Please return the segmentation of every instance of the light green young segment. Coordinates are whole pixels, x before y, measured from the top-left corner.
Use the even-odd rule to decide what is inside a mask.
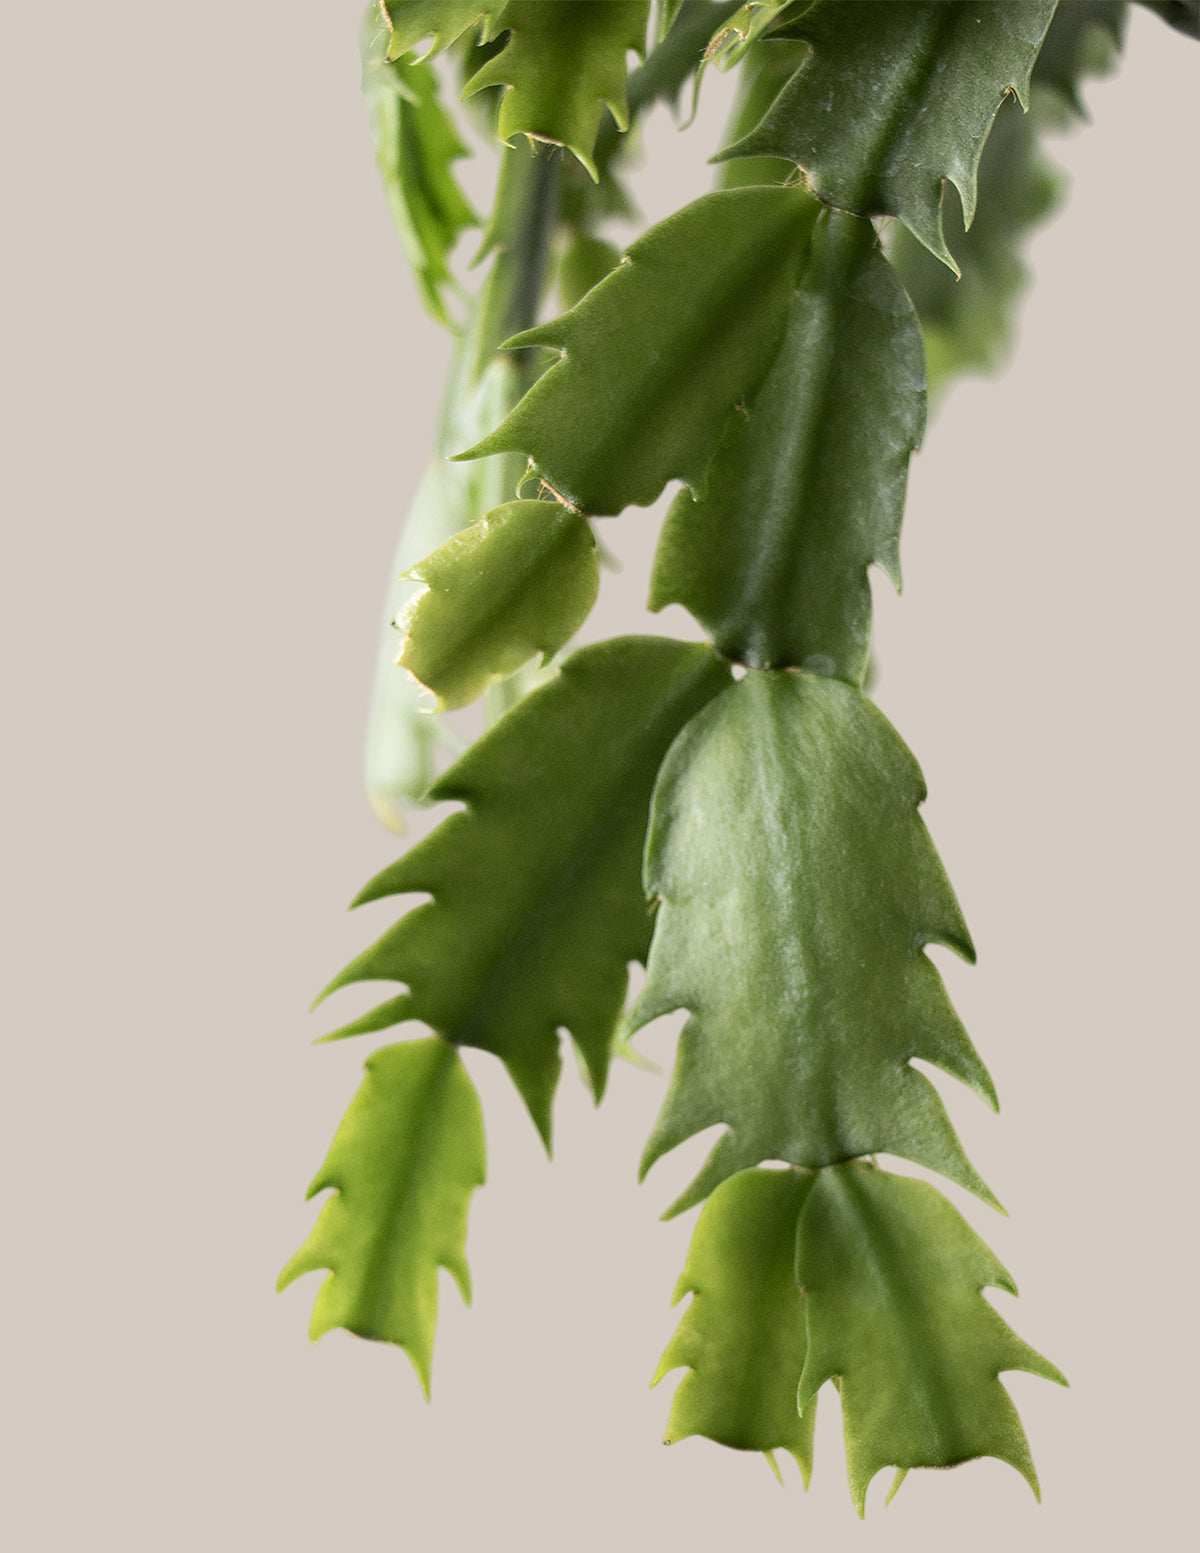
[[[504,142],[522,134],[568,147],[596,179],[598,173],[592,156],[605,105],[621,130],[627,127],[626,54],[631,49],[644,57],[650,0],[526,0],[510,0],[495,19],[493,32],[510,29],[508,44],[470,79],[463,94],[467,97],[489,86],[503,85],[508,88],[501,100],[497,132]]]
[[[431,894],[337,977],[327,991],[353,982],[388,979],[408,990],[338,1033],[347,1036],[417,1018],[449,1040],[489,1050],[504,1060],[544,1140],[549,1141],[552,1100],[560,1069],[559,1029],[567,1028],[582,1055],[597,1099],[604,1088],[614,1034],[625,1000],[629,962],[647,955],[653,920],[641,884],[641,856],[654,777],[679,728],[731,681],[728,668],[706,647],[653,638],[624,638],[580,650],[566,659],[555,678],[516,705],[433,786],[429,797],[467,805],[365,888],[359,902],[418,891]]]
[[[439,322],[450,323],[444,293],[454,285],[447,259],[462,231],[479,221],[450,170],[453,162],[467,153],[439,102],[437,80],[430,66],[410,60],[386,61],[376,33],[365,42],[363,58],[363,87],[379,168],[395,222],[427,309]]]
[[[716,158],[776,156],[802,166],[816,194],[829,205],[861,215],[894,215],[947,266],[956,267],[943,238],[941,215],[943,179],[955,184],[968,227],[975,212],[977,162],[1004,93],[1011,91],[1027,106],[1030,72],[1055,8],[1055,0],[857,0],[812,7],[779,34],[809,42],[813,51],[755,129]]]
[[[609,515],[653,502],[669,479],[678,478],[700,491],[722,426],[735,405],[753,394],[769,368],[785,329],[789,299],[805,258],[817,203],[799,189],[753,188],[707,194],[657,225],[629,248],[625,261],[564,316],[508,341],[512,347],[546,346],[563,352],[495,432],[459,456],[465,460],[503,451],[525,453],[551,489],[586,515]]]
[[[397,663],[437,695],[439,711],[466,706],[494,680],[515,671],[539,652],[546,661],[562,648],[586,618],[598,592],[599,572],[596,547],[586,520],[556,502],[523,501],[505,504],[453,538],[404,575],[426,585],[396,620],[404,641]]]
[[[661,898],[643,992],[628,1019],[631,1031],[674,1009],[689,1009],[670,1089],[643,1158],[643,1174],[658,1157],[714,1123],[728,1126],[699,1176],[670,1211],[692,1206],[729,1175],[768,1159],[814,1168],[877,1152],[894,1153],[935,1169],[993,1203],[992,1194],[966,1159],[934,1087],[908,1063],[919,1057],[953,1074],[994,1105],[992,1084],[922,946],[935,941],[974,956],[959,908],[917,810],[926,793],[916,762],[878,710],[850,685],[810,674],[751,672],[696,717],[671,748],[656,785],[646,852],[645,889]]]
[[[492,459],[465,466],[437,456],[422,479],[392,560],[368,721],[364,766],[366,791],[374,813],[391,830],[402,833],[407,827],[406,812],[413,803],[424,800],[434,776],[437,750],[451,741],[442,719],[434,714],[432,697],[395,663],[403,640],[393,621],[414,593],[414,584],[404,579],[408,569],[503,499],[507,460]],[[458,353],[446,398],[445,421],[439,437],[444,451],[512,405],[522,377],[512,358],[497,357],[478,384],[470,382],[471,329]]]
[[[808,1409],[824,1381],[836,1378],[841,1398],[851,1494],[861,1516],[869,1483],[881,1468],[945,1467],[991,1455],[1013,1465],[1038,1493],[1037,1479],[1018,1414],[997,1375],[1020,1369],[1066,1385],[1060,1372],[1018,1338],[980,1294],[988,1285],[1016,1293],[1010,1277],[953,1206],[929,1184],[881,1172],[865,1162],[851,1162],[819,1173],[800,1218],[796,1266],[807,1318],[808,1347],[799,1392],[800,1407]]]
[[[443,51],[464,34],[482,26],[489,37],[494,31],[490,21],[501,8],[503,0],[485,3],[480,0],[374,0],[367,18],[369,24],[374,20],[383,34],[388,58],[396,60],[426,38],[432,40],[424,57]]]
[[[307,1196],[333,1190],[305,1244],[285,1266],[278,1282],[280,1290],[310,1270],[330,1270],[317,1295],[309,1332],[314,1340],[335,1327],[404,1346],[428,1395],[438,1302],[438,1268],[447,1267],[469,1303],[470,1281],[464,1252],[470,1196],[485,1180],[484,1134],[479,1100],[454,1047],[436,1037],[385,1047],[367,1060],[365,1078],[338,1129],[328,1155]]]
[[[792,0],[747,0],[727,21],[710,46],[711,57],[722,69],[728,69],[740,63],[751,46],[790,4]]]
[[[806,1351],[804,1311],[794,1269],[797,1221],[815,1177],[793,1171],[749,1170],[733,1177],[713,1192],[699,1217],[673,1301],[693,1297],[660,1362],[653,1384],[679,1366],[689,1369],[674,1394],[665,1439],[668,1444],[696,1434],[734,1448],[767,1452],[783,1448],[795,1456],[807,1485],[811,1471],[815,1405],[799,1414],[796,1395]]]
[[[546,212],[555,203],[556,169],[523,148],[503,152],[488,241],[496,253],[485,284],[471,305],[443,397],[435,459],[422,480],[396,550],[386,602],[369,719],[365,763],[366,786],[374,813],[393,831],[405,832],[407,807],[426,798],[440,745],[456,746],[440,717],[433,714],[429,695],[394,662],[402,642],[393,622],[415,589],[401,574],[511,495],[520,474],[519,462],[503,456],[468,465],[449,462],[444,455],[477,437],[516,403],[534,375],[530,359],[496,351],[503,338],[536,314],[553,222]],[[387,415],[381,415],[379,436],[386,439]]]
[[[745,414],[734,414],[710,470],[703,498],[682,491],[669,510],[651,579],[650,608],[680,601],[693,613],[725,655],[756,667],[812,667],[860,685],[868,659],[871,607],[868,566],[879,565],[899,584],[899,540],[909,457],[924,432],[924,352],[919,324],[867,221],[826,210],[815,225],[811,260],[792,303],[786,333],[770,371]]]

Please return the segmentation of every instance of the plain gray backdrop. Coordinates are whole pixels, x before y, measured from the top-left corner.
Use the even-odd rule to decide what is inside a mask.
[[[3,1104],[5,1543],[16,1550],[398,1549],[819,1547],[910,1550],[1180,1547],[1194,1518],[1196,746],[1192,668],[1197,568],[1197,47],[1135,7],[1122,74],[1087,91],[1095,123],[1053,147],[1075,182],[1069,208],[1032,246],[1037,279],[1008,375],[956,389],[912,465],[901,600],[876,578],[880,702],[922,764],[932,793],[925,812],[981,952],[977,969],[938,959],[1002,1098],[999,1118],[949,1081],[942,1086],[969,1152],[1012,1216],[963,1207],[1022,1286],[1020,1301],[995,1296],[1018,1332],[1066,1370],[1072,1390],[1011,1376],[1043,1482],[1043,1506],[998,1462],[912,1476],[886,1511],[882,1476],[858,1525],[845,1485],[835,1397],[821,1400],[815,1485],[702,1441],[660,1446],[673,1380],[647,1386],[678,1315],[669,1305],[692,1220],[656,1221],[696,1159],[685,1149],[635,1185],[636,1162],[665,1081],[621,1065],[598,1113],[567,1064],[551,1168],[497,1063],[467,1054],[486,1103],[491,1178],[472,1211],[473,1310],[446,1283],[429,1407],[402,1353],[335,1334],[311,1348],[305,1333],[316,1277],[274,1296],[274,1276],[314,1221],[303,1199],[371,1046],[310,1047],[326,1024],[304,1010],[318,987],[390,919],[387,905],[347,917],[343,905],[398,850],[360,795],[360,746],[376,633],[394,534],[428,454],[447,341],[420,311],[378,187],[358,87],[356,2],[174,7],[133,1],[117,8],[31,8],[5,26],[5,549],[7,1053]],[[664,115],[647,132],[654,163],[640,186],[650,215],[703,191],[720,124],[710,115],[680,140]],[[594,631],[675,629],[681,614],[641,615],[653,519],[636,511],[605,528],[627,569],[608,579]],[[644,1049],[669,1064],[671,1035],[652,1031]]]

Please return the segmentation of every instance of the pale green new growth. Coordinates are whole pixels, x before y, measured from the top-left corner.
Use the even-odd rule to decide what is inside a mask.
[[[762,36],[788,7],[792,0],[746,0],[728,19],[714,37],[709,47],[708,57],[727,69],[741,61],[753,43]]]
[[[396,620],[405,641],[396,662],[437,695],[439,709],[462,707],[481,694],[492,680],[511,674],[539,652],[547,662],[573,636],[594,603],[600,579],[596,549],[587,521],[557,502],[521,501],[500,506],[403,575],[425,585]]]
[[[434,459],[421,480],[394,553],[384,610],[364,760],[367,794],[375,813],[390,830],[404,832],[406,809],[423,800],[434,777],[437,750],[453,743],[440,717],[431,714],[429,694],[408,675],[395,669],[403,638],[393,622],[415,590],[405,578],[409,569],[502,500],[506,460],[486,460],[467,465],[450,462],[444,454],[502,413],[519,397],[521,376],[511,359],[499,358],[492,362],[478,382],[471,381],[471,362],[479,318],[475,308],[458,349],[439,438],[440,455]]]
[[[463,36],[482,24],[486,35],[491,17],[503,2],[488,3],[477,0],[373,0],[367,14],[367,22],[376,26],[385,34],[387,41],[387,57],[394,60],[402,56],[424,39],[432,39],[427,54],[439,53]]]
[[[338,1326],[362,1336],[394,1342],[407,1350],[425,1391],[429,1391],[438,1298],[438,1267],[448,1268],[469,1303],[470,1281],[464,1250],[469,1196],[485,1179],[483,1122],[478,1097],[454,1047],[438,1038],[385,1047],[366,1060],[366,1076],[307,1195],[334,1190],[307,1241],[283,1269],[278,1284],[281,1289],[306,1272],[329,1269],[314,1306],[310,1332],[313,1339]]]
[[[468,154],[440,103],[436,76],[430,65],[413,61],[388,61],[382,33],[368,31],[363,54],[363,88],[369,111],[377,161],[396,225],[428,310],[441,322],[448,322],[444,293],[452,282],[448,257],[462,231],[479,221],[453,175],[450,164]]]
[[[690,1370],[676,1389],[665,1438],[667,1444],[698,1434],[735,1448],[768,1452],[785,1448],[795,1457],[807,1484],[811,1471],[815,1404],[799,1414],[796,1398],[806,1353],[805,1314],[795,1275],[796,1230],[800,1212],[816,1177],[798,1172],[750,1170],[730,1178],[714,1191],[701,1213],[674,1296],[674,1304],[690,1294],[691,1302],[657,1369],[654,1384],[680,1365]]]

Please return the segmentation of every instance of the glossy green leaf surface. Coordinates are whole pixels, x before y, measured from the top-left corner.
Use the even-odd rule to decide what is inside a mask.
[[[745,414],[734,414],[712,465],[703,497],[681,491],[668,513],[651,580],[650,609],[676,602],[686,605],[724,655],[756,667],[807,667],[859,684],[867,666],[871,613],[867,567],[877,565],[899,584],[899,538],[909,457],[923,434],[925,401],[924,347],[913,307],[878,248],[870,222],[827,210],[816,223],[810,259],[776,359]]]
[[[334,1034],[350,1036],[418,1018],[449,1040],[486,1049],[503,1059],[544,1139],[549,1140],[551,1104],[560,1068],[559,1029],[569,1031],[584,1060],[597,1099],[604,1088],[613,1036],[625,1000],[628,962],[646,957],[653,922],[641,885],[641,859],[652,786],[664,754],[681,727],[730,681],[729,670],[708,648],[656,638],[621,638],[571,654],[554,679],[515,706],[432,787],[429,797],[467,805],[366,887],[355,904],[418,891],[430,894],[336,978],[327,991],[358,981],[391,980],[409,990]]]
[[[665,1443],[697,1434],[735,1448],[768,1452],[784,1448],[796,1458],[807,1484],[811,1470],[815,1406],[799,1414],[796,1396],[807,1349],[802,1297],[795,1278],[796,1223],[816,1177],[793,1171],[747,1170],[717,1187],[700,1214],[673,1301],[693,1296],[659,1366],[654,1382],[682,1365],[690,1370],[674,1392]]]
[[[428,1395],[438,1300],[438,1268],[447,1267],[469,1303],[470,1280],[464,1251],[470,1195],[485,1179],[484,1133],[478,1097],[455,1048],[436,1037],[388,1046],[368,1058],[364,1080],[338,1129],[325,1162],[309,1188],[308,1197],[333,1189],[306,1243],[282,1270],[279,1289],[312,1270],[330,1270],[316,1297],[310,1330],[313,1340],[335,1327],[404,1346]]]
[[[657,225],[631,246],[623,263],[563,317],[519,335],[510,346],[546,346],[562,353],[495,432],[459,457],[470,458],[498,452],[523,452],[551,489],[587,515],[617,514],[630,504],[649,505],[672,477],[700,491],[714,450],[715,432],[738,402],[752,395],[769,368],[786,325],[788,303],[806,255],[816,203],[799,189],[757,188],[723,191],[704,196]]]
[[[404,575],[425,585],[396,621],[404,642],[397,662],[437,696],[439,710],[465,706],[482,693],[493,680],[513,672],[538,653],[547,660],[560,650],[583,622],[595,600],[600,579],[596,547],[587,521],[558,502],[524,501],[504,504],[455,536]]]
[[[883,1467],[946,1467],[985,1455],[1013,1464],[1037,1493],[1037,1480],[1023,1428],[998,1374],[1021,1369],[1065,1385],[1061,1373],[1016,1336],[980,1293],[989,1285],[1016,1294],[1012,1280],[954,1207],[930,1184],[886,1173],[863,1162],[852,1162],[819,1173],[800,1219],[796,1266],[807,1317],[808,1348],[799,1393],[801,1408],[810,1406],[824,1380],[836,1379],[840,1393],[851,1492],[861,1515],[870,1479]]]
[[[393,216],[427,308],[440,322],[449,323],[444,292],[453,284],[448,258],[462,230],[479,222],[453,175],[452,163],[467,153],[439,102],[436,76],[429,65],[408,60],[389,62],[373,39],[364,50],[363,85],[378,164]]]
[[[1110,69],[1120,44],[1126,7],[1120,3],[1073,0],[1057,10],[1033,72],[1029,113],[1011,99],[1001,106],[978,166],[978,212],[969,230],[963,231],[960,211],[944,210],[947,239],[963,271],[958,280],[901,226],[895,229],[888,253],[919,314],[925,337],[931,394],[960,372],[992,372],[1003,362],[1011,345],[1016,309],[1028,280],[1021,254],[1032,228],[1053,212],[1062,192],[1062,178],[1041,150],[1046,131],[1061,128],[1070,112],[1082,113],[1080,93],[1084,76]]]
[[[564,145],[596,176],[593,150],[605,105],[621,128],[626,127],[626,52],[645,53],[650,0],[532,0],[509,0],[495,21],[496,30],[510,29],[507,45],[470,78],[464,96],[498,84],[508,88],[501,100],[497,133],[507,141],[520,134]]]
[[[821,0],[784,31],[811,44],[813,53],[780,94],[758,127],[719,156],[777,156],[801,166],[821,200],[859,215],[896,215],[938,258],[955,267],[943,237],[941,211],[944,181],[957,188],[968,227],[975,211],[977,165],[987,134],[1005,93],[1011,91],[1027,106],[1030,71],[1055,9],[1055,0],[890,0]]]
[[[674,1211],[693,1205],[730,1174],[769,1159],[814,1168],[877,1152],[898,1154],[939,1171],[989,1201],[995,1201],[964,1155],[933,1085],[908,1062],[919,1057],[956,1076],[994,1105],[992,1086],[922,946],[940,942],[971,958],[971,943],[951,888],[916,810],[926,793],[918,766],[890,725],[863,695],[837,679],[753,670],[690,723],[670,750],[655,788],[645,862],[646,891],[661,898],[643,992],[628,1019],[631,1031],[674,1009],[689,1009],[667,1098],[643,1158],[643,1173],[661,1155],[714,1123],[728,1128]]]

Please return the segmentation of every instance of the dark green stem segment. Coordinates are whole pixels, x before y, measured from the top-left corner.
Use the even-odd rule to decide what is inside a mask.
[[[560,199],[562,152],[520,141],[503,152],[494,210],[486,232],[480,258],[494,251],[496,256],[481,296],[480,313],[473,341],[474,359],[469,363],[472,377],[479,377],[502,343],[536,324],[546,283],[550,253],[557,224]],[[530,385],[544,362],[534,350],[512,353],[522,369],[522,391]]]
[[[909,457],[922,438],[925,400],[923,347],[917,317],[880,250],[870,222],[841,212],[824,210],[814,226],[809,264],[791,301],[784,337],[764,381],[746,407],[729,418],[700,497],[683,490],[672,505],[660,541],[651,587],[650,608],[678,601],[687,607],[724,655],[755,668],[801,667],[860,685],[868,662],[871,609],[868,567],[877,565],[899,584],[899,537]]]
[[[467,364],[474,375],[481,374],[497,356],[513,365],[511,405],[519,400],[549,363],[544,354],[533,349],[500,352],[502,343],[536,324],[545,289],[561,203],[563,152],[521,140],[503,150],[494,211],[485,238],[483,252],[494,246],[498,251],[480,298],[480,314],[474,344],[477,355]],[[518,702],[536,681],[520,670],[490,688],[486,706],[489,726]],[[524,462],[509,455],[503,459],[502,479],[505,495],[513,494],[521,479]]]

